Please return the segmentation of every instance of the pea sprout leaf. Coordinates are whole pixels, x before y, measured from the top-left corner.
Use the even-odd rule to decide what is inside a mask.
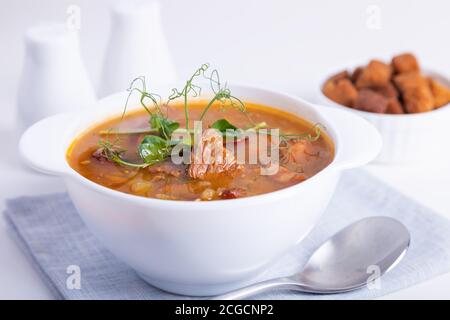
[[[166,159],[170,154],[171,149],[168,143],[168,141],[158,136],[152,135],[146,135],[138,147],[138,152],[144,163],[148,165],[152,165],[156,163],[160,162]]]
[[[166,139],[170,139],[172,133],[180,127],[180,124],[177,122],[161,116],[156,114],[152,114],[150,118],[150,124],[153,129],[157,129],[158,130],[160,135]]]
[[[223,133],[224,133],[228,130],[237,130],[238,128],[230,123],[228,120],[224,119],[220,119],[216,121],[211,125],[211,128],[213,128]]]

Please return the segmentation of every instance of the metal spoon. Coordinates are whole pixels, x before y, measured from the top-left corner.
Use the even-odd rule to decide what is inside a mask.
[[[310,293],[341,293],[357,289],[365,286],[391,269],[402,259],[410,244],[410,234],[403,224],[393,218],[385,217],[369,217],[358,221],[341,230],[320,246],[314,253],[301,271],[295,275],[260,282],[213,298],[215,300],[228,300],[241,299],[273,289],[279,289],[292,290]]]

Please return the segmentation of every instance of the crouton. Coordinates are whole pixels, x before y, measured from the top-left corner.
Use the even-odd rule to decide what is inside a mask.
[[[399,89],[401,93],[404,103],[405,110],[409,113],[413,113],[424,112],[433,110],[435,105],[434,98],[429,85],[427,79],[416,72],[410,72],[397,75],[394,79],[395,83]]]
[[[394,73],[398,74],[402,73],[409,72],[419,71],[419,65],[414,55],[413,55],[409,53],[405,53],[394,57],[392,60],[392,66],[394,70]]]
[[[450,103],[450,89],[442,84],[435,80],[430,78],[429,81],[430,86],[432,94],[434,98],[435,106],[435,108],[438,108]]]
[[[391,114],[403,114],[405,113],[401,104],[397,97],[393,97],[388,99],[388,103],[386,111],[386,113]]]
[[[399,93],[395,86],[390,82],[383,86],[373,87],[371,87],[371,89],[380,94],[388,98],[397,98],[399,95]]]
[[[408,113],[416,113],[430,111],[434,109],[435,102],[430,88],[427,86],[419,86],[417,87],[408,89],[403,95],[403,99],[405,104],[405,108]]]
[[[376,60],[372,60],[362,71],[358,78],[356,82],[356,87],[360,89],[360,88],[364,88],[380,86],[384,86],[388,84],[392,75],[392,71],[390,66],[380,61]]]
[[[353,107],[353,106],[358,94],[357,90],[349,79],[344,78],[336,81],[331,80],[331,79],[326,82],[322,89],[324,94],[329,98],[334,101],[338,103],[349,107]]]
[[[427,79],[417,72],[411,72],[407,73],[403,73],[395,76],[394,78],[394,82],[397,87],[400,91],[402,94],[410,88],[414,88],[420,86],[428,86],[428,82]]]
[[[355,68],[350,78],[351,78],[351,81],[355,84],[357,81],[359,77],[362,73],[363,69],[363,67],[358,67],[356,68]]]
[[[370,89],[361,89],[359,93],[355,103],[355,108],[364,111],[372,112],[377,113],[385,113],[387,109],[389,101],[386,97]]]

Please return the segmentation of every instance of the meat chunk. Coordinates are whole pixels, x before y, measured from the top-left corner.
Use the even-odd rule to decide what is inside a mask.
[[[363,88],[373,87],[380,86],[384,86],[388,84],[392,75],[392,71],[390,66],[380,61],[376,60],[372,60],[362,71],[356,82],[356,86],[358,89]]]
[[[223,144],[223,139],[221,134],[217,130],[211,129],[207,129],[203,134],[200,141],[197,143],[191,158],[191,163],[188,168],[188,175],[194,179],[200,179],[202,180],[212,176],[239,169],[241,166],[237,164],[235,156]]]
[[[337,80],[329,79],[325,84],[322,89],[324,94],[329,98],[334,101],[340,104],[351,107],[353,106],[356,99],[358,93],[356,89],[350,80],[346,78],[342,78]]]
[[[409,53],[405,53],[394,57],[392,60],[392,65],[395,73],[399,74],[400,73],[412,72],[419,71],[419,65],[415,56]]]
[[[93,152],[91,156],[95,159],[101,162],[105,162],[109,161],[105,153],[104,148],[98,148]]]
[[[355,104],[355,108],[359,110],[370,112],[379,113],[385,113],[388,107],[389,100],[382,95],[372,90],[368,89],[363,89],[359,91],[358,97]]]
[[[273,175],[269,176],[271,179],[277,182],[282,183],[293,182],[298,183],[303,181],[307,179],[306,178],[303,174],[290,170],[284,166],[280,166],[278,170],[278,172]]]
[[[247,194],[244,188],[231,188],[230,189],[226,189],[220,190],[218,192],[219,197],[222,199],[234,199],[243,197]]]
[[[298,140],[300,141],[290,142],[288,147],[286,148],[281,148],[280,151],[280,155],[282,159],[284,159],[285,163],[296,164],[303,164],[306,162],[307,150],[307,144],[308,142],[304,140]]]
[[[158,163],[148,167],[147,171],[154,174],[161,173],[175,177],[178,177],[182,175],[184,170],[180,167],[181,166],[168,161],[160,163]]]
[[[450,89],[437,81],[433,79],[429,79],[429,80],[431,91],[435,101],[435,107],[438,108],[450,103]]]
[[[210,188],[206,188],[201,194],[199,198],[195,201],[209,201],[219,199],[223,199],[225,200],[230,199],[234,199],[238,198],[245,197],[247,194],[246,190],[242,188],[238,188],[234,187],[235,188],[219,188],[216,190]]]

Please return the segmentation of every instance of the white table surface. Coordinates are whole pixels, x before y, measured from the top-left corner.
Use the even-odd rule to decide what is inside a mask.
[[[450,171],[447,165],[438,165],[415,167],[392,167],[373,165],[366,167],[369,171],[393,186],[450,219],[450,204],[448,191],[450,186]],[[0,220],[0,299],[51,299],[52,296],[30,263],[17,246],[8,233],[3,216]],[[16,136],[8,130],[1,130],[0,142],[3,147],[3,153],[0,164],[0,174],[2,182],[0,189],[0,211],[4,209],[6,198],[28,195],[58,192],[65,190],[63,183],[57,178],[50,177],[36,173],[24,167],[19,158],[15,146]],[[389,299],[450,299],[450,273],[449,273],[384,297]],[[433,192],[424,192],[424,190],[433,190]]]

